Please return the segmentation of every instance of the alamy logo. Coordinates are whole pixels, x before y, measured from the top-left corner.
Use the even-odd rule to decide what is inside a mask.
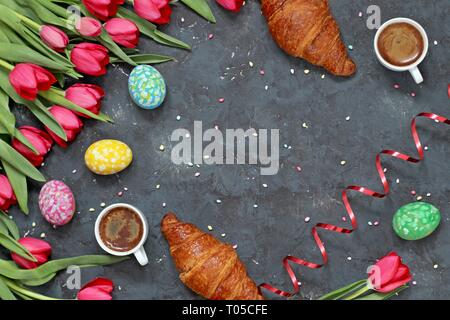
[[[179,142],[172,148],[171,158],[173,163],[178,164],[191,164],[224,165],[240,164],[261,165],[260,169],[261,175],[277,175],[279,168],[279,129],[264,129],[256,130],[252,128],[247,130],[241,129],[226,129],[225,134],[217,128],[206,129],[203,133],[203,126],[201,121],[194,121],[194,131],[192,135],[189,130],[182,128],[174,130],[171,136],[171,142]]]

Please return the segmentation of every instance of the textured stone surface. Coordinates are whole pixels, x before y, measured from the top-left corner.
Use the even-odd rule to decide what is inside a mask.
[[[213,233],[223,240],[238,245],[238,252],[256,283],[266,281],[290,291],[291,285],[281,263],[285,255],[292,254],[318,262],[322,262],[309,231],[315,222],[328,222],[350,227],[349,223],[341,221],[345,213],[340,197],[342,188],[350,184],[360,184],[382,191],[374,163],[375,154],[383,148],[392,148],[411,153],[415,151],[409,129],[410,119],[420,111],[430,111],[450,116],[447,86],[449,79],[448,53],[450,49],[448,0],[374,1],[330,0],[334,14],[341,27],[344,41],[355,48],[350,53],[360,68],[354,78],[345,79],[328,76],[321,80],[322,71],[301,60],[289,57],[279,50],[269,35],[257,1],[250,0],[239,15],[225,12],[212,3],[218,21],[216,25],[209,24],[181,6],[176,8],[172,24],[163,30],[192,44],[192,53],[156,45],[150,40],[143,40],[141,48],[150,52],[175,55],[177,62],[156,66],[167,81],[168,93],[164,106],[153,111],[142,110],[133,104],[128,94],[127,81],[132,68],[127,66],[111,67],[107,76],[94,81],[106,87],[104,111],[115,119],[114,125],[89,121],[77,140],[67,149],[56,148],[50,154],[42,171],[50,179],[63,179],[74,191],[79,211],[70,224],[54,231],[40,216],[37,201],[40,185],[31,182],[30,215],[26,218],[16,209],[11,211],[24,233],[30,229],[32,237],[45,232],[53,247],[53,258],[102,252],[94,238],[94,223],[103,203],[127,202],[140,208],[148,218],[150,231],[145,247],[151,263],[142,269],[134,259],[115,266],[81,270],[83,284],[98,275],[110,277],[122,290],[115,290],[115,299],[142,298],[180,299],[196,297],[180,281],[159,228],[160,219],[169,210],[207,230],[208,225],[213,226]],[[391,196],[382,200],[367,198],[357,194],[351,194],[360,229],[348,236],[321,232],[330,257],[329,265],[319,270],[294,267],[301,276],[303,299],[314,298],[365,276],[366,267],[394,249],[410,267],[418,284],[401,293],[401,298],[450,298],[448,287],[450,280],[450,227],[447,214],[450,210],[449,128],[419,119],[418,126],[424,145],[429,146],[424,162],[414,165],[395,160],[385,160],[388,178],[393,183]],[[280,128],[280,172],[275,176],[260,176],[259,166],[203,166],[199,168],[173,164],[170,160],[170,135],[177,127],[192,130],[194,120],[203,120],[204,127],[237,128]],[[409,74],[391,72],[383,68],[375,58],[372,47],[375,31],[366,28],[366,15],[360,18],[358,14],[374,3],[381,6],[382,21],[399,16],[411,17],[423,24],[431,40],[430,52],[421,67],[426,81],[418,87]],[[392,229],[392,213],[404,204],[414,200],[410,193],[413,189],[423,196],[431,192],[431,201],[442,210],[443,220],[438,230],[423,241],[406,242],[396,236]],[[119,175],[100,177],[91,173],[84,165],[84,153],[92,142],[109,138],[122,140],[131,147],[135,156],[133,164]],[[56,296],[73,297],[76,293],[63,286],[69,274],[61,273],[52,284],[44,287],[42,291]],[[19,124],[30,123],[30,115],[19,108],[17,113]],[[129,188],[120,198],[116,194],[125,187]],[[227,98],[223,104],[216,103],[220,97]],[[159,151],[160,144],[167,146],[164,152]],[[379,227],[367,225],[379,220]],[[392,89],[395,83],[401,84],[399,90]],[[210,33],[214,34],[214,40],[207,40]],[[265,70],[264,77],[259,74],[260,68]],[[311,72],[307,75],[302,71],[306,68]]]

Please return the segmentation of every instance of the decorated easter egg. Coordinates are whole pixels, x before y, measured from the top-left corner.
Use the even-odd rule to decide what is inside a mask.
[[[42,188],[39,195],[39,206],[41,213],[46,220],[53,225],[58,226],[64,225],[70,222],[75,212],[75,199],[73,194],[69,187],[62,181],[53,180],[46,183]]]
[[[135,103],[142,108],[147,109],[154,109],[160,106],[164,101],[166,94],[166,87],[165,82],[161,74],[154,67],[147,65],[139,65],[133,69],[130,75],[128,85],[130,95]]]
[[[402,207],[396,212],[393,218],[393,226],[394,230],[399,237],[406,240],[417,240],[422,239],[430,235],[439,226],[441,219],[441,215],[439,210],[431,204],[424,202],[413,202]]]
[[[133,157],[132,150],[123,142],[116,140],[100,140],[91,145],[87,150],[85,154],[85,162],[88,168],[93,172],[100,175],[108,175],[120,172],[128,167],[132,161]]]

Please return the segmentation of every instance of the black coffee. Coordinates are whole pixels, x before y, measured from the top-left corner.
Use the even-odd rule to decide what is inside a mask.
[[[126,252],[135,248],[141,240],[144,232],[144,228],[142,220],[138,214],[134,211],[124,207],[119,207],[111,210],[101,219],[99,229],[100,237],[104,244],[111,250],[121,252]]]

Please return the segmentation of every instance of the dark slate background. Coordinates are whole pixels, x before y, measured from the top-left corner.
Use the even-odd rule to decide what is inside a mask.
[[[238,246],[238,252],[256,283],[266,281],[291,291],[291,284],[281,264],[283,256],[290,254],[320,262],[320,256],[309,232],[314,223],[327,222],[347,226],[341,219],[345,214],[340,198],[341,189],[350,184],[358,184],[381,190],[374,164],[375,154],[385,147],[411,153],[415,151],[409,131],[410,119],[422,110],[450,116],[447,86],[450,81],[449,55],[450,41],[450,5],[448,0],[378,1],[330,0],[332,10],[341,27],[344,41],[355,48],[350,53],[358,65],[358,73],[350,79],[336,78],[315,67],[284,54],[271,39],[258,1],[249,1],[240,14],[233,14],[212,6],[218,21],[216,25],[210,24],[182,6],[176,6],[172,24],[164,30],[192,45],[192,53],[160,46],[147,39],[142,39],[141,50],[173,55],[178,61],[157,66],[167,81],[169,92],[163,107],[155,111],[145,111],[132,104],[127,91],[127,81],[131,68],[123,65],[111,67],[107,76],[93,81],[102,84],[108,93],[102,110],[114,118],[115,125],[87,121],[85,129],[69,149],[54,148],[42,170],[49,179],[62,179],[74,190],[79,212],[69,225],[55,230],[41,218],[37,204],[39,185],[32,185],[30,196],[31,214],[26,218],[15,208],[11,212],[23,232],[38,237],[44,231],[54,250],[53,258],[102,253],[94,238],[93,227],[102,203],[127,202],[141,208],[149,220],[150,234],[145,247],[151,260],[147,267],[141,268],[134,259],[118,265],[82,270],[83,284],[98,275],[110,278],[121,288],[114,291],[115,299],[194,299],[199,298],[180,282],[159,227],[161,218],[169,210],[204,229],[211,225],[216,236],[226,232],[225,240]],[[351,199],[359,220],[359,230],[350,236],[321,232],[331,260],[321,271],[295,267],[302,283],[301,298],[314,299],[327,292],[364,277],[367,265],[394,249],[411,268],[416,283],[400,295],[405,299],[435,299],[450,298],[447,284],[450,280],[450,244],[449,129],[430,121],[419,120],[419,129],[423,144],[429,147],[424,163],[414,165],[391,159],[384,160],[393,193],[383,201],[356,195]],[[280,129],[280,172],[275,176],[260,176],[259,167],[246,165],[190,167],[172,164],[170,134],[177,128],[192,129],[194,120],[202,120],[204,127]],[[375,31],[367,29],[365,12],[370,3],[381,6],[382,21],[399,16],[412,17],[424,26],[430,38],[429,54],[421,67],[426,82],[417,87],[408,73],[394,73],[383,68],[376,60],[372,46]],[[391,219],[396,209],[413,200],[412,189],[442,210],[443,218],[440,228],[424,241],[408,242],[399,239],[392,230]],[[135,157],[132,166],[121,174],[107,177],[96,176],[87,170],[83,162],[85,149],[93,142],[106,138],[121,139],[133,149]],[[71,299],[77,293],[63,287],[68,275],[62,273],[50,285],[42,287],[42,293]],[[30,115],[20,110],[17,117],[21,124],[30,123]],[[124,188],[129,189],[121,199],[116,194]],[[221,96],[227,100],[222,105],[217,102]],[[378,228],[367,224],[379,220]],[[167,146],[164,152],[158,151],[161,144]],[[308,76],[303,73],[304,68],[312,70]],[[397,90],[392,87],[396,82],[402,87]],[[214,40],[207,40],[210,33],[214,34]],[[265,70],[264,77],[259,74],[260,68]],[[301,173],[294,169],[301,165]]]

